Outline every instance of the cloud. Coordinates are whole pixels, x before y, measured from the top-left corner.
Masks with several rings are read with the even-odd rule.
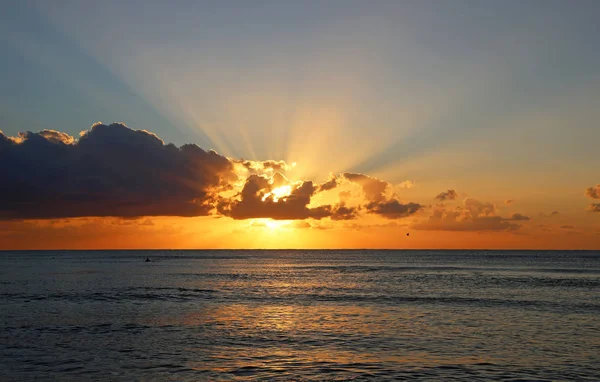
[[[342,228],[353,230],[360,230],[376,228],[385,228],[402,227],[406,227],[409,225],[405,224],[400,224],[396,221],[389,221],[385,223],[375,224],[367,224],[349,223],[345,223]]]
[[[240,194],[233,198],[221,200],[218,207],[219,212],[234,219],[265,218],[271,218],[277,220],[292,220],[312,218],[317,219],[328,217],[333,217],[342,206],[325,205],[312,208],[308,207],[312,196],[317,192],[317,187],[310,181],[290,182],[281,174],[275,173],[272,178],[262,175],[254,174],[248,177]],[[273,191],[282,187],[289,187],[289,195],[278,197]],[[343,209],[336,217],[340,219],[344,219],[345,213]]]
[[[585,196],[586,196],[592,199],[600,199],[600,184],[598,184],[598,185],[590,187],[588,187],[585,191]]]
[[[331,213],[330,218],[333,220],[349,220],[356,219],[360,210],[360,207],[348,207],[342,202],[339,203],[331,208]]]
[[[268,172],[284,172],[289,170],[294,167],[295,163],[289,166],[285,161],[281,160],[277,161],[276,160],[254,161],[241,159],[239,160],[232,160],[233,163],[243,166],[246,169],[251,173],[260,174]]]
[[[552,211],[552,212],[548,214],[544,213],[543,212],[539,214],[540,217],[549,218],[560,215],[558,211]]]
[[[514,200],[508,199],[504,201],[505,205],[509,206],[513,204],[514,204]]]
[[[600,203],[593,203],[589,205],[588,210],[590,212],[600,212]]]
[[[562,225],[564,226],[560,226],[560,228],[565,229],[575,229],[575,227],[570,225]]]
[[[74,137],[71,136],[65,133],[52,130],[47,130],[47,129],[37,133],[42,136],[48,140],[55,143],[61,142],[65,144],[70,144],[74,143]]]
[[[413,181],[407,180],[402,182],[397,186],[400,188],[410,189],[410,188],[414,187],[415,183]]]
[[[386,192],[389,186],[389,183],[363,174],[357,173],[343,173],[343,177],[348,180],[355,183],[361,185],[364,194],[367,200],[371,202],[383,202],[386,198]]]
[[[391,199],[383,202],[372,202],[368,203],[365,207],[369,213],[381,215],[383,217],[389,219],[394,219],[403,218],[414,214],[421,210],[424,207],[422,205],[415,203],[408,203],[404,204],[399,201],[395,199]]]
[[[0,189],[0,219],[40,219],[95,216],[116,216],[125,217],[148,216],[199,216],[209,214],[213,207],[211,203],[217,193],[227,188],[230,182],[237,179],[231,161],[213,151],[206,151],[195,145],[185,145],[178,147],[171,144],[166,145],[154,134],[141,130],[133,130],[122,124],[104,125],[97,122],[77,140],[66,134],[51,130],[45,130],[39,133],[28,132],[20,134],[21,139],[10,139],[0,132],[0,177],[2,185]]]
[[[435,197],[434,200],[444,201],[449,200],[457,200],[455,199],[459,196],[458,195],[456,191],[452,189],[448,189],[447,191],[443,192],[442,192]]]
[[[318,192],[321,192],[330,190],[335,188],[338,184],[338,178],[335,174],[330,174],[329,179],[329,180],[322,184],[318,186]]]
[[[457,231],[512,231],[517,230],[520,226],[510,221],[516,220],[525,220],[529,218],[519,214],[515,214],[509,219],[496,215],[497,210],[493,204],[484,202],[469,198],[464,201],[462,206],[451,209],[449,209],[441,205],[435,206],[432,214],[427,221],[417,223],[413,225],[413,229],[424,230]]]
[[[317,185],[310,181],[291,181],[283,173],[295,166],[276,160],[255,161],[231,159],[191,144],[179,147],[166,143],[153,133],[145,130],[133,130],[121,123],[106,125],[98,122],[75,138],[65,133],[54,130],[21,133],[18,137],[8,137],[0,132],[0,203],[0,220],[73,218],[78,217],[104,217],[137,218],[143,216],[197,216],[212,215],[237,219],[269,218],[279,220],[329,219],[335,221],[357,219],[363,211],[389,219],[397,219],[413,215],[424,207],[420,204],[400,202],[390,183],[364,174],[355,173],[331,174],[326,182]],[[341,189],[337,199],[321,205],[311,205],[311,199],[318,193],[352,184],[358,185],[355,196],[350,189]],[[413,183],[406,180],[399,187],[410,188]]]
[[[530,220],[530,217],[525,216],[519,213],[516,213],[511,216],[510,220],[517,221],[526,221]]]

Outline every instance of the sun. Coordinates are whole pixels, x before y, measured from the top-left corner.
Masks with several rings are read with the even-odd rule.
[[[262,197],[262,201],[264,201],[271,196],[274,202],[278,202],[280,198],[284,200],[282,201],[286,201],[286,198],[291,195],[292,189],[293,188],[289,185],[285,185],[273,189]]]
[[[287,222],[283,221],[280,221],[269,219],[265,222],[267,228],[271,230],[278,230],[287,225]]]

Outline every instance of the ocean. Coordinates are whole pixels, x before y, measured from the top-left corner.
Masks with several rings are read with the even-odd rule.
[[[302,250],[172,251],[0,251],[0,380],[106,380],[110,381],[265,380],[470,380],[591,380],[600,381],[600,251],[459,251]]]

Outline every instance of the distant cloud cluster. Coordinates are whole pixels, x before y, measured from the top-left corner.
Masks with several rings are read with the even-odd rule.
[[[549,218],[554,217],[559,215],[559,212],[557,211],[553,211],[549,213],[548,214],[543,212],[540,213],[539,216],[545,218]]]
[[[513,231],[519,229],[520,225],[513,222],[530,220],[529,217],[519,214],[514,214],[509,218],[504,218],[497,215],[497,209],[495,205],[491,203],[483,202],[468,197],[463,203],[463,205],[455,208],[447,208],[443,205],[434,206],[433,212],[427,221],[421,222],[413,225],[413,228],[421,230],[464,231]]]
[[[600,199],[600,184],[598,184],[598,185],[590,187],[588,187],[585,191],[585,195],[590,198],[593,199]],[[591,203],[588,207],[588,211],[591,212],[600,212],[600,203]]]

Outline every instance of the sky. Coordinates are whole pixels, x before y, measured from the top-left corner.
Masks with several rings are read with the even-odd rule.
[[[4,3],[0,23],[0,249],[143,248],[515,248],[600,249],[600,51],[597,47],[599,2],[591,1],[312,1],[25,1]]]

